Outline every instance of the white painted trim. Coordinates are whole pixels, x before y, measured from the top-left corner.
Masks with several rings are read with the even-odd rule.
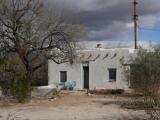
[[[81,89],[85,88],[84,87],[84,83],[83,76],[84,75],[83,71],[84,73],[83,68],[83,64],[81,62],[81,78],[80,76],[81,80]]]
[[[58,84],[62,83],[61,82],[60,78],[61,79],[60,75],[61,77],[61,71],[57,71],[59,72],[59,76],[58,80],[59,78],[59,83]]]

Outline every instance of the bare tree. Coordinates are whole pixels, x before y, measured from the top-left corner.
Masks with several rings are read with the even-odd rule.
[[[75,44],[74,35],[76,34],[78,26],[73,24],[69,21],[66,22],[64,17],[60,14],[53,14],[54,10],[51,14],[46,13],[45,7],[43,2],[39,0],[0,0],[0,52],[14,53],[18,55],[20,58],[26,69],[26,75],[28,79],[29,80],[30,80],[33,73],[35,71],[45,63],[42,61],[39,62],[39,57],[42,56],[45,58],[50,59],[57,63],[68,62],[68,61],[73,62],[72,57],[73,59],[73,51]]]

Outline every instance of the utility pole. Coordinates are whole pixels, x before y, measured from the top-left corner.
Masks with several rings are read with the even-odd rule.
[[[138,19],[137,8],[138,2],[136,0],[132,0],[133,2],[132,1],[133,6],[132,10],[133,8],[132,12],[134,13],[132,13],[134,24],[134,48],[137,49],[138,49],[138,28],[137,30],[138,26]]]

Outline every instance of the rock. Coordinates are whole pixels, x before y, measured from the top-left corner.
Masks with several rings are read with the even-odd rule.
[[[92,94],[91,93],[87,93],[87,96],[92,96]]]
[[[53,96],[54,92],[57,92],[56,86],[52,85],[48,86],[43,86],[34,88],[31,94],[32,97],[44,97],[49,98]]]

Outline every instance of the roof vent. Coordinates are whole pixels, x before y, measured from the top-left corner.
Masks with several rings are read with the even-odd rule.
[[[102,48],[102,45],[101,44],[97,44],[96,48]]]

